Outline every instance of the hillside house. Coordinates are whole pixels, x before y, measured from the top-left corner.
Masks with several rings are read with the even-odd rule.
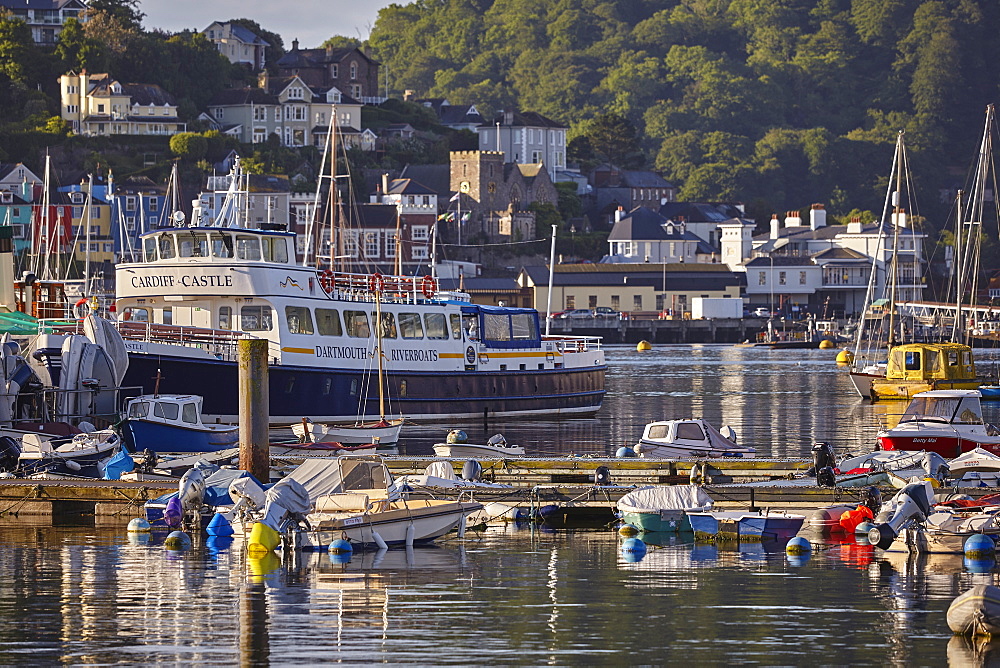
[[[90,136],[131,135],[172,135],[186,131],[186,124],[178,120],[176,100],[160,86],[152,84],[122,83],[105,74],[90,74],[82,72],[65,74],[60,77],[61,102],[61,118],[71,124],[73,133]]]

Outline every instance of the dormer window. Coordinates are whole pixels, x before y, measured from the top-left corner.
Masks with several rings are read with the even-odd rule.
[[[334,88],[328,92],[328,102],[333,103],[340,103],[342,98],[342,94],[339,90]]]

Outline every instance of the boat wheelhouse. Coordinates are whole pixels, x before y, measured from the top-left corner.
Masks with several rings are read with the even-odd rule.
[[[896,426],[881,432],[877,435],[879,446],[884,450],[924,450],[936,453],[946,458],[951,458],[976,448],[981,448],[995,454],[1000,453],[1000,436],[995,427],[984,422],[979,390],[939,390],[920,393],[912,398]]]
[[[279,229],[204,226],[160,229],[143,235],[140,259],[117,265],[119,330],[125,338],[131,362],[125,382],[153,394],[155,381],[163,393],[203,395],[205,419],[235,420],[238,413],[236,347],[239,338],[259,338],[269,341],[270,422],[289,424],[307,416],[315,420],[378,419],[378,394],[368,389],[376,380],[375,327],[379,326],[386,387],[393,411],[411,419],[476,418],[486,415],[549,415],[594,413],[600,408],[604,393],[605,361],[599,338],[542,335],[535,309],[477,305],[460,293],[438,293],[434,278],[340,273],[295,264],[295,234]]]
[[[889,352],[885,378],[871,379],[871,395],[873,400],[906,400],[919,393],[933,390],[966,389],[977,389],[984,380],[977,376],[971,347],[957,343],[912,343],[892,347]]]

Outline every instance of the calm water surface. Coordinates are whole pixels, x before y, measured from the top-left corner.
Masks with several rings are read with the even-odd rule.
[[[992,647],[973,648],[951,637],[944,620],[950,600],[976,582],[994,582],[996,569],[974,574],[960,556],[911,559],[855,544],[821,544],[806,562],[791,562],[778,547],[695,544],[682,538],[666,538],[638,561],[624,558],[614,529],[567,532],[510,526],[442,541],[435,547],[354,555],[345,565],[324,554],[303,555],[298,561],[248,560],[241,549],[200,539],[187,552],[166,551],[161,533],[142,541],[117,529],[30,527],[6,522],[0,528],[0,665],[314,665],[327,662],[450,665],[686,664],[691,665],[971,665],[991,658]],[[878,426],[900,407],[872,406],[855,397],[844,374],[832,363],[835,351],[770,351],[717,346],[677,346],[641,354],[625,347],[609,349],[608,399],[598,418],[460,425],[476,438],[499,432],[537,452],[610,454],[623,443],[634,443],[648,419],[696,416],[731,426],[762,455],[805,456],[814,440],[827,440],[846,450],[870,446]],[[452,425],[421,428],[402,445],[402,452],[427,453]],[[991,406],[987,417],[997,422],[998,406]]]

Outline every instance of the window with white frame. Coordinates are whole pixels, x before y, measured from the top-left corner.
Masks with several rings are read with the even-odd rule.
[[[125,218],[125,222],[126,230],[130,232],[135,231],[135,217],[131,216]]]
[[[385,256],[388,258],[393,258],[396,256],[397,240],[395,234],[389,235],[387,233],[385,240]]]
[[[266,121],[267,117],[267,107],[254,106],[253,109],[253,120],[259,122]]]
[[[281,120],[281,107],[279,106],[275,106],[274,109],[274,121],[277,122]]]
[[[331,78],[339,78],[339,64],[330,64],[330,74]]]
[[[424,225],[413,225],[411,233],[412,239],[415,241],[426,241],[429,237],[429,230],[428,226]]]
[[[428,247],[421,245],[417,246],[413,246],[411,249],[411,253],[412,259],[417,260],[424,260],[428,258]]]
[[[136,211],[136,196],[126,196],[125,201],[126,199],[126,211]]]
[[[303,91],[301,87],[294,87],[289,90],[289,96],[288,94],[289,99],[296,99],[298,100],[303,99]]]
[[[253,128],[253,134],[252,143],[262,143],[266,141],[267,136],[267,132],[265,128]]]
[[[358,253],[358,232],[356,231],[347,230],[343,234],[344,254],[349,257],[356,257]]]
[[[153,216],[149,216],[149,223],[151,226],[155,226],[158,224],[158,220],[159,220],[158,216],[152,215]]]
[[[158,197],[150,197],[148,201],[148,205],[149,211],[154,212],[158,210]]]
[[[350,77],[353,81],[353,79],[357,79],[358,73],[358,68],[357,63],[352,61],[350,65]]]
[[[365,256],[369,258],[378,257],[380,246],[380,236],[378,232],[365,232]]]

